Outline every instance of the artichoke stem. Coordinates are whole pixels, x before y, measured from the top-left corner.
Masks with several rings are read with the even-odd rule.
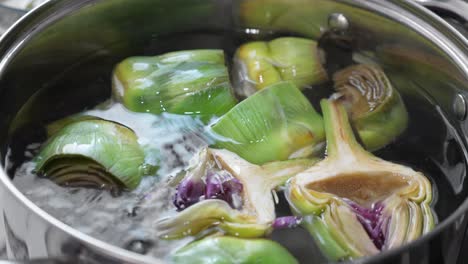
[[[353,158],[362,154],[368,155],[367,153],[356,140],[351,126],[349,122],[347,113],[344,107],[337,101],[322,99],[321,104],[324,117],[326,139],[327,143],[327,156],[332,158],[335,157],[340,157],[348,159]]]

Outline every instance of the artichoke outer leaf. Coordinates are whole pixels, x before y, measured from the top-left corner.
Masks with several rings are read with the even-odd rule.
[[[398,91],[394,88],[382,69],[375,65],[361,64],[357,64],[344,69],[334,74],[335,89],[339,95],[338,100],[342,102],[347,108],[352,124],[356,130],[359,138],[367,150],[374,151],[386,146],[398,136],[403,133],[408,124],[408,114],[403,101]]]
[[[292,82],[280,82],[262,90],[238,104],[210,127],[215,137],[213,148],[226,149],[255,164],[262,164],[274,161],[282,161],[292,158],[304,158],[312,156],[315,150],[320,147],[325,138],[322,119],[307,99]]]
[[[269,46],[266,42],[257,41],[259,42],[253,42],[247,43],[239,47],[235,54],[233,71],[235,87],[241,95],[248,96],[253,94],[257,91],[276,83],[282,81],[282,77],[272,61]]]
[[[211,263],[214,264],[227,264],[231,263],[246,264],[252,263],[263,264],[297,264],[298,262],[287,250],[277,243],[273,241],[264,239],[245,239],[222,236],[220,237],[208,237],[190,244],[178,250],[170,256],[172,263],[197,264]]]
[[[46,126],[47,136],[51,137],[62,129],[66,126],[73,123],[80,121],[91,120],[99,120],[100,118],[89,115],[83,115],[77,114],[79,115],[74,115],[61,119],[58,120],[51,123]]]
[[[83,120],[66,125],[52,136],[44,145],[35,159],[37,172],[65,185],[84,185],[90,187],[105,188],[120,188],[135,189],[139,184],[142,177],[142,167],[144,160],[144,154],[133,131],[128,128],[113,122],[102,120]],[[100,181],[103,186],[96,186]],[[71,180],[64,181],[65,176]]]
[[[317,42],[313,40],[303,38],[291,37],[283,37],[272,40],[269,44],[271,52],[272,60],[276,66],[283,80],[292,82],[301,89],[325,82],[328,78],[327,74],[323,66],[318,49]]]
[[[328,228],[321,218],[314,215],[309,215],[303,218],[302,226],[313,236],[317,244],[320,249],[328,258],[336,260],[342,260],[346,259],[349,255],[346,249],[341,246],[333,237]]]
[[[226,202],[218,200],[210,199],[198,203],[180,212],[174,217],[163,218],[157,221],[158,236],[164,239],[176,239],[197,234],[209,228],[218,226],[226,233],[232,236],[251,237],[258,237],[264,235],[269,226],[261,224],[257,224],[255,217],[243,214],[236,210],[233,210]]]
[[[225,65],[224,54],[222,50],[188,50],[168,53],[153,57],[134,57],[128,58],[117,65],[113,75],[113,93],[117,100],[122,102],[126,108],[132,111],[159,114],[166,112],[177,114],[200,116],[203,121],[207,122],[215,116],[220,116],[232,108],[237,102],[231,89],[228,71]]]
[[[327,157],[315,165],[291,178],[288,182],[285,194],[294,213],[304,217],[302,224],[310,232],[326,255],[333,260],[352,259],[376,254],[381,251],[394,248],[418,238],[432,229],[434,224],[434,216],[430,206],[432,199],[432,188],[430,182],[423,174],[405,166],[385,161],[374,156],[361,147],[354,136],[347,113],[341,102],[324,100],[321,103],[327,140]],[[380,241],[383,235],[383,243]]]
[[[193,168],[189,169],[181,182],[185,184],[185,180],[202,181],[209,169],[219,168],[235,177],[242,185],[242,191],[240,195],[242,200],[240,208],[233,208],[226,200],[205,198],[173,215],[156,220],[156,225],[158,236],[164,239],[171,239],[194,235],[211,228],[215,228],[224,233],[232,236],[253,238],[264,236],[272,231],[272,225],[276,219],[274,202],[272,191],[277,187],[282,185],[290,178],[296,174],[313,165],[317,161],[302,159],[268,163],[260,166],[248,162],[229,150],[208,149],[198,157],[205,159],[192,162]]]
[[[292,81],[300,90],[325,81],[329,78],[321,63],[316,41],[303,38],[291,37],[281,37],[268,42],[263,42],[259,41],[246,43],[239,47],[234,58],[234,81],[235,87],[241,95],[248,96],[273,84],[283,81]]]

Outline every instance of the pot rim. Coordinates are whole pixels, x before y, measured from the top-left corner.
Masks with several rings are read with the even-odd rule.
[[[441,18],[418,4],[409,0],[400,1],[396,0],[383,1],[377,0],[340,0],[350,5],[376,12],[380,15],[397,21],[423,35],[447,53],[451,59],[455,61],[457,66],[464,73],[468,81],[468,39]],[[17,200],[43,220],[56,228],[73,237],[90,248],[112,258],[134,263],[161,263],[165,261],[151,256],[146,256],[112,245],[73,228],[54,217],[38,206],[26,197],[13,183],[2,166],[0,172],[0,183],[4,185],[7,191]],[[59,0],[49,0],[29,12],[10,27],[0,39],[0,77],[1,78],[6,67],[21,47],[32,35],[28,35],[23,39],[19,39],[25,29],[31,29],[48,11],[62,8]],[[419,246],[426,242],[460,219],[468,209],[468,197],[462,204],[444,220],[436,225],[432,231],[416,240],[397,248],[382,252],[377,255],[357,260],[361,263],[373,262],[379,263],[389,257],[399,255],[411,248]],[[6,7],[14,11],[21,12],[17,9]]]

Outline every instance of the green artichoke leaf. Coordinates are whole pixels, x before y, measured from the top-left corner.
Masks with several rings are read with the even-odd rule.
[[[207,263],[216,264],[228,264],[232,263],[245,264],[255,263],[260,264],[297,264],[298,262],[286,249],[274,241],[263,239],[246,239],[222,236],[217,237],[208,237],[198,241],[193,242],[186,246],[176,251],[171,257],[172,263],[197,264],[203,264]]]
[[[345,260],[378,254],[381,251],[392,249],[414,240],[431,230],[434,225],[433,211],[430,206],[432,199],[432,189],[430,181],[421,173],[408,167],[386,161],[374,156],[361,147],[354,136],[346,110],[339,100],[322,100],[321,104],[323,113],[327,142],[327,157],[313,166],[291,178],[286,187],[286,197],[295,214],[304,216],[302,224],[313,236],[324,253],[332,260]]]
[[[60,185],[69,186],[80,186],[111,189],[119,188],[134,189],[139,185],[142,177],[144,158],[144,154],[133,131],[126,127],[113,122],[97,119],[87,119],[67,124],[53,135],[43,146],[35,159],[37,172],[49,178]]]
[[[214,148],[226,149],[235,153],[250,162],[257,164],[262,164],[267,162],[287,160],[293,158],[303,158],[313,156],[323,145],[325,137],[322,119],[307,99],[292,82],[280,82],[262,90],[238,104],[210,127],[216,136]]]
[[[394,88],[382,69],[375,65],[361,64],[357,64],[344,69],[334,74],[333,78],[335,83],[335,88],[337,92],[334,96],[345,105],[351,119],[352,124],[357,132],[358,136],[367,150],[372,151],[382,148],[392,141],[404,131],[408,124],[408,114],[402,99],[397,90]]]
[[[190,163],[195,165],[188,169],[184,178],[178,185],[174,203],[179,210],[176,214],[157,220],[156,225],[158,235],[165,239],[173,239],[188,236],[196,235],[205,230],[212,228],[232,236],[251,238],[263,236],[271,231],[273,222],[276,218],[275,213],[275,203],[272,193],[275,188],[283,184],[291,177],[314,164],[317,160],[307,159],[300,159],[268,163],[261,166],[250,163],[229,150],[205,149]]]
[[[132,57],[126,59],[116,66],[113,77],[113,95],[131,111],[158,114],[165,112],[180,114],[200,116],[204,121],[208,121],[215,116],[221,116],[233,107],[238,102],[231,90],[228,71],[225,65],[224,54],[222,50],[188,50],[169,53],[153,57]]]
[[[281,81],[291,81],[301,89],[317,84],[321,83],[327,80],[327,74],[322,65],[316,42],[308,39],[295,37],[281,37],[268,42],[262,41],[251,42],[244,44],[238,48],[234,60],[234,79],[235,87],[241,95],[249,96],[259,90]]]

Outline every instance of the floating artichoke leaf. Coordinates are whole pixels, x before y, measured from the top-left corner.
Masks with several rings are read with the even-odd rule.
[[[291,81],[301,89],[327,80],[327,75],[321,64],[316,42],[308,39],[293,37],[283,37],[268,42],[260,41],[247,43],[239,47],[234,58],[234,85],[240,95],[249,96],[259,90],[281,81]]]
[[[174,52],[154,57],[132,57],[125,60],[116,67],[113,78],[113,94],[129,109],[136,112],[146,112],[156,114],[167,112],[177,114],[195,115],[200,116],[203,120],[208,121],[214,116],[221,116],[233,107],[237,102],[231,90],[228,71],[225,65],[223,50],[191,50]]]
[[[227,264],[231,263],[246,264],[254,263],[261,264],[298,264],[297,260],[284,248],[274,241],[263,239],[245,239],[222,236],[220,237],[208,237],[190,244],[176,251],[171,257],[172,263],[197,264],[203,264],[207,263],[214,264]]]
[[[113,122],[95,119],[79,121],[66,125],[52,136],[44,145],[35,159],[36,163],[36,171],[60,185],[69,186],[79,186],[112,189],[119,189],[123,188],[134,189],[139,185],[143,170],[144,154],[133,131],[123,126]]]
[[[360,139],[368,151],[373,151],[382,148],[392,141],[406,129],[408,122],[408,115],[402,99],[396,89],[395,90],[383,71],[378,66],[374,65],[359,64],[348,67],[336,73],[333,77],[337,93],[335,97],[344,104],[349,114],[353,125],[357,132]]]
[[[321,104],[324,115],[324,120],[327,139],[327,157],[316,165],[298,174],[287,183],[286,196],[295,214],[304,216],[302,224],[313,236],[324,253],[333,260],[351,259],[376,254],[383,250],[394,248],[411,241],[432,229],[434,225],[433,214],[430,205],[432,198],[432,189],[429,180],[421,173],[404,166],[385,161],[372,155],[361,147],[354,137],[346,111],[340,102],[323,100]]]
[[[271,231],[271,226],[275,219],[275,209],[272,191],[292,176],[312,165],[316,161],[302,159],[268,163],[262,166],[251,164],[234,153],[227,150],[206,149],[192,162],[194,166],[189,169],[178,187],[175,199],[175,204],[180,212],[175,215],[158,220],[156,225],[160,236],[167,239],[179,238],[190,235],[195,235],[209,228],[216,228],[229,235],[243,237],[260,237]],[[223,179],[214,184],[210,179],[212,173],[230,175],[219,177]],[[195,193],[193,188],[186,188],[186,186],[204,186],[205,190],[203,192],[198,189]],[[211,196],[212,189],[222,190],[222,195]],[[191,197],[185,200],[184,197]]]
[[[307,99],[292,82],[281,82],[264,89],[243,101],[218,120],[210,129],[218,136],[214,147],[232,151],[248,161],[257,164],[262,164],[268,162],[307,157],[312,155],[320,149],[324,140],[324,133],[322,119]]]

